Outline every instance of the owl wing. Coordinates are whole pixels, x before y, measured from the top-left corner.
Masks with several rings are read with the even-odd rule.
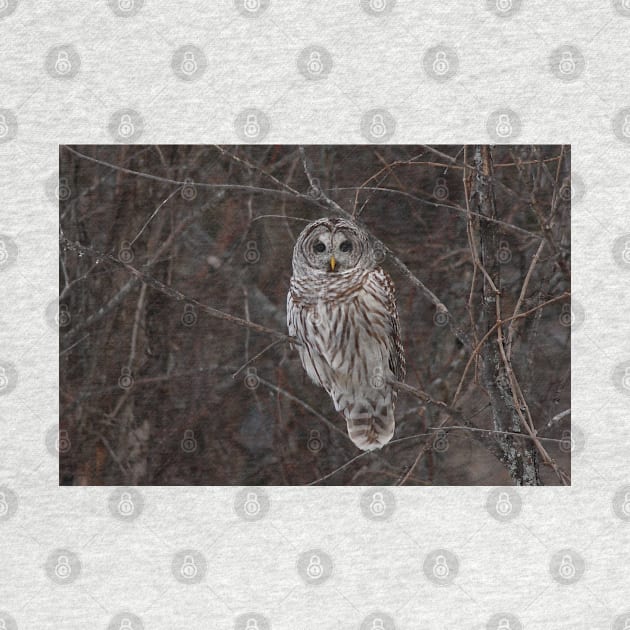
[[[323,387],[328,391],[330,386],[322,360],[323,350],[317,338],[309,340],[304,336],[308,334],[307,325],[308,309],[316,306],[302,303],[294,298],[291,288],[287,295],[287,324],[289,335],[296,338],[300,343],[297,348],[303,367],[313,382]],[[294,349],[296,344],[291,344]]]
[[[400,335],[400,327],[395,295],[395,288],[392,279],[382,268],[378,267],[369,273],[368,281],[373,293],[384,306],[387,314],[387,322],[389,326],[388,334],[389,364],[390,369],[398,381],[403,381],[406,374],[406,363]]]

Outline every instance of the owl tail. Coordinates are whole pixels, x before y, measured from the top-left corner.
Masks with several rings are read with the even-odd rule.
[[[395,425],[393,402],[373,406],[367,402],[361,403],[359,402],[343,410],[347,423],[348,434],[354,444],[361,450],[368,451],[380,448],[390,441],[394,433]]]

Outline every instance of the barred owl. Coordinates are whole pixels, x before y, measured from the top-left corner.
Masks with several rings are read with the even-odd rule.
[[[293,273],[287,298],[287,322],[290,335],[299,340],[298,350],[302,365],[311,379],[327,391],[336,409],[345,416],[349,437],[362,451],[380,448],[392,438],[395,426],[394,411],[396,392],[391,384],[392,380],[403,381],[405,374],[405,361],[399,331],[399,324],[393,284],[389,275],[378,266],[379,253],[366,233],[352,222],[339,218],[323,218],[308,225],[298,237],[293,253]]]

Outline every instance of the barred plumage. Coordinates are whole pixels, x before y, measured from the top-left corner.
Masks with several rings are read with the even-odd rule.
[[[298,237],[293,254],[293,274],[287,300],[287,320],[289,333],[300,341],[298,350],[303,367],[313,381],[324,388],[330,396],[336,409],[345,415],[350,438],[360,449],[369,450],[382,447],[392,438],[395,426],[394,411],[396,392],[390,381],[405,379],[405,362],[400,336],[394,289],[391,279],[377,264],[378,254],[366,233],[353,223],[340,218],[324,218],[309,224]]]

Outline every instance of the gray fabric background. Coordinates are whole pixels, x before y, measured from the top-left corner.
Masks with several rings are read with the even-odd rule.
[[[630,379],[622,380],[630,360],[628,321],[630,266],[629,184],[630,180],[630,3],[626,1],[408,1],[286,2],[68,1],[1,0],[0,5],[0,287],[0,628],[109,628],[438,629],[533,628],[582,630],[630,628],[630,476],[628,472]],[[130,109],[131,140],[146,143],[231,143],[245,141],[242,111],[256,109],[257,141],[273,143],[353,143],[370,141],[370,110],[383,108],[387,142],[460,143],[470,142],[571,143],[573,154],[573,487],[509,490],[507,515],[496,512],[497,493],[490,488],[401,488],[387,496],[385,517],[373,518],[365,508],[373,488],[270,488],[258,491],[254,517],[245,513],[239,488],[141,488],[122,498],[120,488],[58,488],[55,440],[58,410],[58,336],[54,319],[57,290],[57,204],[54,193],[59,144],[119,142],[121,110]],[[315,555],[322,561],[323,577],[310,578],[304,569]],[[183,53],[193,50],[194,65],[181,75]],[[446,558],[446,573],[436,572],[436,557]],[[304,66],[315,49],[322,65]],[[497,138],[498,115],[509,122]],[[122,499],[131,501],[131,509],[118,509]]]

